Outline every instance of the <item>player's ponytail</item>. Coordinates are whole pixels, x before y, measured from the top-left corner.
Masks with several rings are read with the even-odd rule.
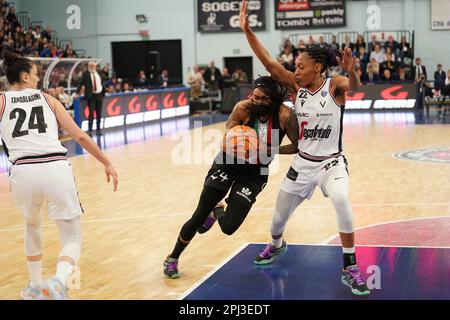
[[[9,84],[13,84],[20,83],[20,77],[23,72],[30,73],[33,66],[33,62],[27,58],[21,57],[14,53],[7,50],[5,50],[3,55],[4,61],[3,59],[3,64]]]

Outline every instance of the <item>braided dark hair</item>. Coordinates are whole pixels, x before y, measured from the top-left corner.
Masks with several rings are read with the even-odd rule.
[[[323,65],[321,72],[322,73],[333,68],[338,66],[339,64],[336,58],[338,56],[342,58],[340,53],[337,52],[330,48],[316,46],[312,46],[307,49],[305,53],[312,59],[317,63],[319,63]]]
[[[262,76],[255,80],[253,84],[252,91],[257,88],[264,92],[270,99],[273,104],[278,106],[282,104],[285,100],[288,90],[280,84],[271,77],[269,76]]]

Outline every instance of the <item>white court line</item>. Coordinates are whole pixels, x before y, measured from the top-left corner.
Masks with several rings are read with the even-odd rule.
[[[178,213],[156,214],[144,216],[126,217],[119,217],[99,219],[84,220],[82,217],[81,221],[81,224],[95,223],[102,222],[127,221],[132,220],[141,220],[155,218],[173,217],[180,216],[190,215],[193,213],[189,212],[191,213]],[[3,232],[15,231],[20,230],[24,230],[24,226],[15,226],[17,227],[12,227],[8,228],[0,229],[0,233]],[[47,224],[42,226],[44,228],[55,227],[55,225],[53,224]]]
[[[436,216],[432,217],[423,217],[407,219],[397,220],[367,225],[355,229],[355,232],[365,229],[371,228],[373,227],[391,224],[398,223],[413,221],[425,220],[430,219],[449,218],[450,216]],[[339,237],[339,233],[335,235],[326,239],[321,242],[322,244],[326,244]],[[402,246],[405,247],[407,246]]]
[[[245,243],[221,263],[216,266],[213,270],[208,273],[203,277],[189,289],[183,294],[176,299],[178,300],[182,300],[191,293],[204,282],[210,277],[227,263],[239,253],[246,247],[250,244],[246,243]]]
[[[155,218],[173,217],[191,215],[193,212],[188,212],[186,213],[169,213],[146,215],[147,216],[123,217],[106,218],[96,219],[91,219],[89,220],[81,219],[82,224],[107,222],[122,221],[137,220],[141,220]],[[450,206],[450,203],[441,202],[443,203],[390,203],[382,204],[384,203],[366,204],[353,204],[352,207],[369,207],[404,206]],[[327,205],[306,205],[298,208],[304,209],[325,208],[333,208],[332,204]],[[12,227],[0,229],[0,233],[20,230],[24,230],[24,226],[15,226],[17,227]],[[252,211],[272,211],[276,208],[270,207],[266,208],[253,208]],[[55,225],[43,225],[43,227],[52,227]],[[428,219],[426,218],[417,218],[420,219]]]

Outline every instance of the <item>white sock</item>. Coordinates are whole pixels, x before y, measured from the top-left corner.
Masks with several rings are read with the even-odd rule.
[[[58,262],[56,272],[56,277],[58,277],[65,286],[67,281],[67,280],[72,273],[74,268],[72,264],[66,261],[60,261],[62,262]]]
[[[28,269],[30,277],[31,282],[31,286],[34,288],[38,287],[42,282],[42,261],[38,261],[34,262],[27,261]]]
[[[346,254],[355,254],[355,247],[349,248],[344,248],[343,246],[343,253]]]
[[[276,248],[280,248],[281,247],[283,242],[283,238],[282,237],[278,239],[272,239],[272,243]]]

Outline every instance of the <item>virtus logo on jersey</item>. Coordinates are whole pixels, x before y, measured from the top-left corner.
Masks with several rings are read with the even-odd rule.
[[[303,129],[303,135],[300,137],[305,140],[310,139],[310,140],[319,139],[327,139],[329,138],[332,131],[332,127],[329,125],[326,129],[320,128],[317,126],[313,129]]]

